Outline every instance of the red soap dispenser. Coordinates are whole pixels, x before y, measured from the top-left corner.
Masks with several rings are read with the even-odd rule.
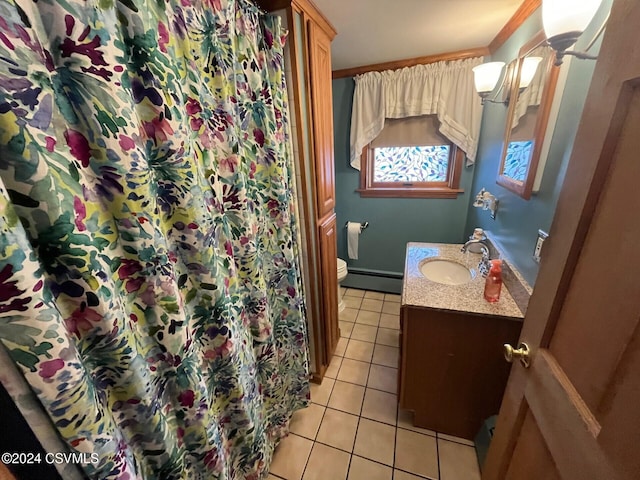
[[[491,267],[486,279],[484,293],[485,300],[492,303],[498,302],[502,284],[502,260],[491,260]]]

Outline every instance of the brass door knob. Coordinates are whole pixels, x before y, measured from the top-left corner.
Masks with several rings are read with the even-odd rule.
[[[504,357],[507,362],[511,363],[515,360],[519,360],[522,365],[526,368],[529,368],[530,364],[530,349],[526,343],[520,343],[518,349],[514,349],[510,344],[504,344],[503,349]]]

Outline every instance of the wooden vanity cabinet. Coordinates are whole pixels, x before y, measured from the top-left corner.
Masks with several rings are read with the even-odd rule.
[[[489,316],[467,313],[406,306],[402,306],[399,378],[399,398],[400,408],[414,411],[414,425],[420,427],[468,439],[474,439],[485,419],[498,413],[511,367],[503,358],[503,343],[517,344],[522,323],[521,319]]]

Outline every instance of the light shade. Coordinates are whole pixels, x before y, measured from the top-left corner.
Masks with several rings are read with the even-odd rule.
[[[505,62],[490,62],[475,67],[472,69],[474,73],[474,81],[476,89],[479,94],[487,94],[492,91],[493,91],[500,77],[501,72]]]
[[[529,86],[534,77],[537,70],[539,64],[543,58],[541,57],[525,57],[522,64],[520,75],[520,81],[519,88],[525,88]]]
[[[542,18],[544,30],[547,38],[550,38],[570,32],[581,34],[589,24],[593,18],[603,0],[542,0]]]

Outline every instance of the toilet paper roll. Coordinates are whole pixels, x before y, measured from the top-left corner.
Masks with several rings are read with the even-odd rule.
[[[349,259],[358,260],[358,246],[359,236],[361,232],[361,224],[357,222],[348,222],[347,229],[347,237],[348,255]]]

